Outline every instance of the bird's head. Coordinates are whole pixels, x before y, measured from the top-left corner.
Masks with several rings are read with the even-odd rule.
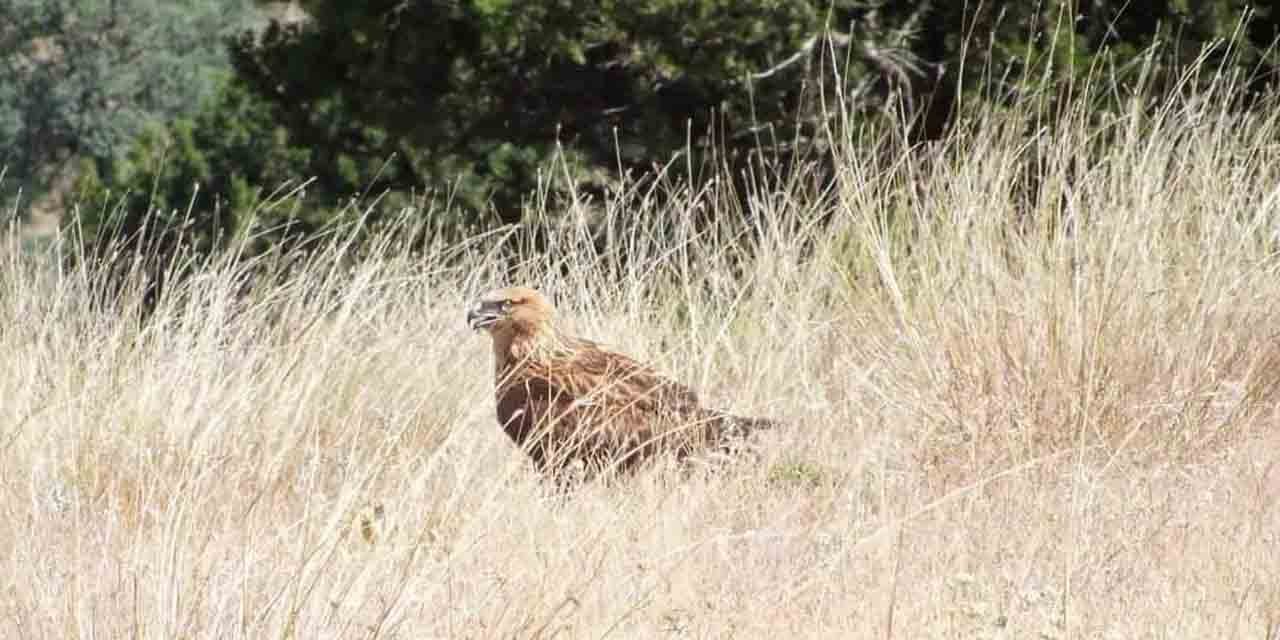
[[[485,330],[494,335],[533,334],[548,326],[554,313],[554,309],[548,300],[536,290],[526,287],[510,287],[491,291],[482,296],[467,312],[467,324],[474,330]]]

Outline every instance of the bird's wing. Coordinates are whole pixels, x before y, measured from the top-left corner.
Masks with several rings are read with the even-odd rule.
[[[564,455],[629,463],[648,457],[663,448],[682,449],[704,435],[706,419],[694,391],[637,360],[586,341],[575,340],[552,353],[541,353],[513,368],[507,384],[499,384],[499,419],[504,421],[504,428],[518,443],[534,442],[532,453],[537,463],[556,466],[558,457]],[[537,449],[540,441],[552,448],[544,452]]]
[[[698,396],[692,389],[672,379],[662,375],[653,368],[630,357],[587,341],[579,341],[563,356],[550,359],[545,363],[547,367],[546,376],[552,384],[563,389],[581,403],[589,403],[641,411],[683,412],[698,407]]]

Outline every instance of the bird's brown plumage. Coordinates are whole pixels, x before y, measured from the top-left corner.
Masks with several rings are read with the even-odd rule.
[[[640,362],[587,340],[564,335],[556,326],[553,306],[537,291],[523,286],[496,290],[485,295],[467,314],[470,327],[489,331],[493,344],[498,422],[510,438],[530,455],[538,469],[553,473],[581,462],[592,472],[611,467],[628,469],[664,450],[681,457],[697,451],[727,444],[750,431],[773,424],[768,419],[739,417],[701,405],[695,392]]]

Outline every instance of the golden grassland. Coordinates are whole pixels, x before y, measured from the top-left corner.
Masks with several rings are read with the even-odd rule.
[[[340,238],[289,267],[279,254],[245,264],[213,259],[161,297],[147,322],[138,321],[136,289],[109,292],[101,278],[48,258],[75,248],[65,236],[36,256],[11,232],[0,253],[0,638],[123,638],[861,638],[1280,637],[1280,259],[1280,110],[1232,111],[1229,87],[1221,92],[1133,98],[1133,109],[1112,117],[1093,115],[1087,98],[1074,99],[1050,127],[1021,111],[973,113],[946,141],[908,150],[892,134],[834,133],[839,183],[826,192],[808,184],[803,168],[752,177],[743,212],[721,182],[657,206],[642,188],[558,210],[547,250],[498,259],[499,233],[459,242],[428,238],[429,250],[415,253],[389,235],[357,260]],[[643,358],[696,387],[714,406],[785,420],[786,426],[759,439],[756,455],[715,465],[658,464],[625,481],[592,483],[567,496],[550,491],[495,425],[488,340],[467,330],[462,315],[477,292],[517,281],[550,291],[573,330]]]

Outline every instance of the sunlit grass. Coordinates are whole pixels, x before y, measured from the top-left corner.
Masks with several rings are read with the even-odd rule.
[[[1229,96],[1142,98],[1123,116],[1096,118],[1083,97],[1050,129],[1017,111],[979,113],[939,145],[866,155],[855,131],[840,139],[839,185],[825,192],[791,176],[755,180],[748,211],[702,227],[700,217],[738,207],[724,185],[682,193],[661,208],[640,189],[542,214],[558,220],[544,250],[498,259],[496,246],[525,246],[522,228],[416,253],[389,236],[367,258],[352,261],[340,236],[299,266],[270,255],[249,264],[213,259],[163,295],[143,323],[138,290],[108,291],[102,279],[48,259],[76,248],[65,236],[36,256],[11,232],[0,261],[0,637],[424,638],[429,637],[1274,637],[1280,625],[1280,438],[1276,410],[1279,368],[1280,110],[1232,113]],[[788,426],[761,439],[759,456],[703,470],[661,463],[626,482],[588,485],[567,498],[548,490],[495,424],[487,339],[467,331],[462,314],[477,292],[516,282],[550,291],[573,330],[654,362],[727,410],[778,417]]]

